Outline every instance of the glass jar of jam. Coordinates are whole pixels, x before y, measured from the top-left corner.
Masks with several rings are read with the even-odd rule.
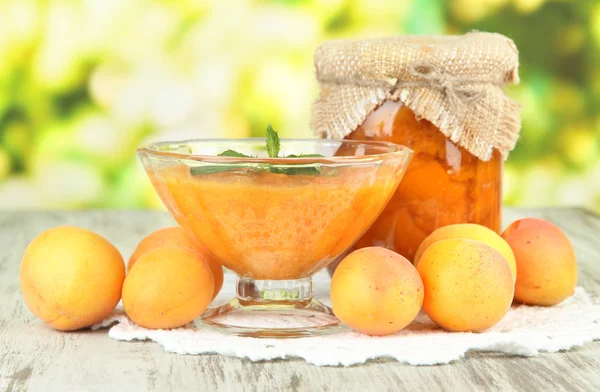
[[[477,223],[498,232],[501,227],[501,193],[503,163],[515,146],[520,132],[520,105],[504,93],[504,86],[519,83],[518,66],[518,51],[513,41],[499,33],[471,32],[463,35],[441,36],[400,36],[353,40],[333,40],[321,44],[314,54],[316,75],[320,90],[312,109],[311,127],[315,134],[324,138],[385,141],[407,146],[414,151],[413,157],[399,186],[376,222],[348,252],[361,247],[379,246],[391,249],[412,261],[421,242],[437,228],[458,223]],[[331,273],[336,267],[334,263],[328,267]]]
[[[503,159],[500,153],[495,149],[489,161],[483,161],[453,143],[428,120],[417,120],[412,110],[397,101],[388,100],[369,114],[363,124],[348,135],[345,139],[386,141],[407,146],[415,151],[406,173],[396,192],[378,219],[364,236],[355,244],[354,249],[370,246],[381,246],[389,248],[412,260],[421,242],[437,228],[454,223],[474,223],[483,225],[498,232],[501,228],[501,184]]]

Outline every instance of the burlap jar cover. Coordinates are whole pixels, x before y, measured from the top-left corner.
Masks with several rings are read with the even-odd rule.
[[[390,38],[353,41],[345,40],[329,41],[319,47],[314,55],[317,78],[320,84],[320,95],[313,108],[312,129],[319,136],[338,139],[344,138],[364,122],[367,116],[387,99],[400,100],[411,109],[419,119],[427,119],[435,125],[453,142],[465,148],[472,154],[485,161],[489,160],[495,147],[506,158],[515,145],[520,131],[519,105],[503,93],[503,86],[507,83],[518,83],[518,51],[513,41],[499,34],[475,32],[459,36],[402,36]]]

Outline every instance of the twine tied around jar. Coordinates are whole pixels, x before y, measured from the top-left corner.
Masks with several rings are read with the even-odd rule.
[[[476,80],[469,78],[456,77],[450,74],[436,70],[435,66],[425,63],[416,62],[409,65],[409,72],[414,76],[421,79],[421,81],[409,82],[397,82],[394,88],[395,92],[391,98],[397,100],[400,92],[402,88],[411,87],[422,87],[427,86],[431,88],[436,89],[443,93],[449,104],[450,110],[461,113],[465,110],[468,104],[471,104],[485,98],[486,90],[483,85],[488,84],[502,85],[502,82]]]
[[[489,160],[494,149],[498,149],[505,159],[515,146],[520,130],[519,105],[503,93],[503,86],[507,83],[518,83],[518,52],[512,40],[498,34],[474,32],[459,36],[404,36],[358,41],[339,40],[326,42],[319,47],[315,54],[315,66],[320,88],[320,96],[313,106],[311,126],[316,134],[330,138],[344,138],[364,122],[369,113],[387,100],[399,100],[413,111],[417,118],[429,120],[447,137],[482,160]]]

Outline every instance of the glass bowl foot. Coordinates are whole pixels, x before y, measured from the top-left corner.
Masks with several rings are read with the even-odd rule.
[[[275,338],[294,338],[325,335],[342,331],[346,328],[335,316],[332,310],[312,297],[312,283],[310,277],[296,280],[256,280],[245,278],[239,278],[237,285],[237,297],[225,305],[207,310],[202,317],[199,325],[217,330],[224,333],[248,337]]]

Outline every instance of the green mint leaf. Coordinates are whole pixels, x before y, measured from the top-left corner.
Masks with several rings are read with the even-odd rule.
[[[305,175],[316,176],[320,174],[320,167],[285,167],[287,168],[270,167],[270,172],[275,174],[296,175]]]
[[[263,172],[266,171],[276,174],[295,175],[307,175],[316,176],[320,174],[320,167],[311,166],[307,167],[298,166],[282,167],[274,167],[268,164],[260,164],[255,166],[241,165],[233,164],[209,165],[199,166],[190,168],[190,173],[192,176],[219,173],[239,169],[249,169]],[[280,151],[280,141],[277,133],[270,124],[267,128],[266,137],[267,142],[266,145],[267,151],[270,158],[277,158]],[[229,149],[217,155],[220,156],[246,158],[252,157],[233,150]],[[323,155],[317,154],[302,154],[298,155],[292,154],[283,158],[311,158],[323,157]]]
[[[280,150],[280,142],[278,134],[272,127],[269,123],[266,131],[267,149],[268,154],[270,158],[277,158]]]
[[[320,167],[316,167],[294,167],[284,168],[278,169],[280,174],[295,175],[307,175],[316,176],[320,174]],[[288,158],[308,158],[325,157],[320,154],[301,154],[299,155],[291,154],[285,157]]]
[[[197,175],[218,173],[227,171],[234,170],[241,167],[238,165],[228,165],[225,164],[221,165],[214,165],[216,166],[207,165],[190,168],[190,173],[192,176]],[[217,156],[230,157],[238,157],[245,158],[249,157],[249,156],[230,149],[229,149],[221,153]]]
[[[218,155],[218,156],[233,157],[251,157],[247,155],[246,155],[230,149],[227,150],[219,154]]]
[[[190,173],[192,176],[201,175],[211,174],[223,172],[233,170],[239,167],[227,165],[217,166],[211,166],[207,165],[205,166],[191,167],[190,169]]]

